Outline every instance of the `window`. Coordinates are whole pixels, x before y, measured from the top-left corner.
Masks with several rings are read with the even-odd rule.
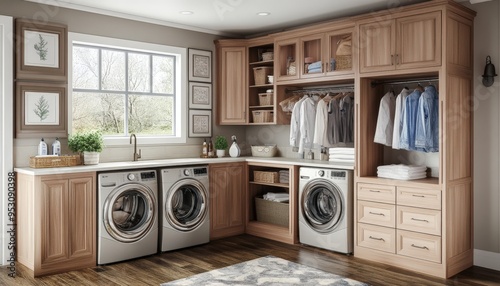
[[[186,119],[185,72],[186,49],[107,38],[70,33],[70,54],[71,70],[70,74],[71,94],[69,117],[70,133],[98,129],[103,132],[106,145],[129,144],[129,136],[133,133],[143,138],[142,143],[183,143],[186,139]]]

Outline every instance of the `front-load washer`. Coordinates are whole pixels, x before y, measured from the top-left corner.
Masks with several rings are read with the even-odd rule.
[[[161,251],[167,251],[179,249],[202,244],[209,242],[210,229],[209,212],[208,205],[209,187],[208,166],[192,166],[188,167],[182,167],[170,168],[161,170],[162,198],[162,218]]]
[[[344,170],[320,168],[301,167],[299,171],[299,241],[304,244],[325,249],[347,254],[353,252],[353,173],[349,170]]]
[[[158,237],[158,187],[157,172],[153,170],[143,170],[139,171],[132,171],[112,173],[101,173],[98,177],[98,249],[97,264],[106,264],[140,257],[157,253]]]

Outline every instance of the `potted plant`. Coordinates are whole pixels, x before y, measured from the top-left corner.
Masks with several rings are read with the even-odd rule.
[[[223,157],[225,156],[225,152],[228,147],[228,143],[226,138],[224,136],[218,135],[216,138],[214,146],[216,150],[217,157]]]
[[[99,155],[103,148],[103,140],[101,132],[97,131],[88,131],[90,132],[78,133],[69,136],[68,141],[68,146],[71,151],[83,154],[83,159],[84,165],[90,165],[99,163]]]

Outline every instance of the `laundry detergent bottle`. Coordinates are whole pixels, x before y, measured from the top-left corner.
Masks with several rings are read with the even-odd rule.
[[[236,136],[234,135],[231,137],[233,142],[229,150],[229,155],[232,157],[239,157],[241,152],[241,151],[237,143],[236,142]]]

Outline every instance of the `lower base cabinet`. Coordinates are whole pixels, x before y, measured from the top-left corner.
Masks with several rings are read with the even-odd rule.
[[[210,216],[210,239],[216,239],[245,233],[245,202],[244,197],[247,179],[246,180],[245,164],[243,161],[238,163],[232,163],[210,164],[209,170],[210,186],[210,198],[209,202]]]
[[[18,228],[17,255],[17,261],[33,271],[34,276],[38,276],[64,272],[77,269],[96,266],[96,177],[95,172],[37,176],[17,174],[17,224]]]

